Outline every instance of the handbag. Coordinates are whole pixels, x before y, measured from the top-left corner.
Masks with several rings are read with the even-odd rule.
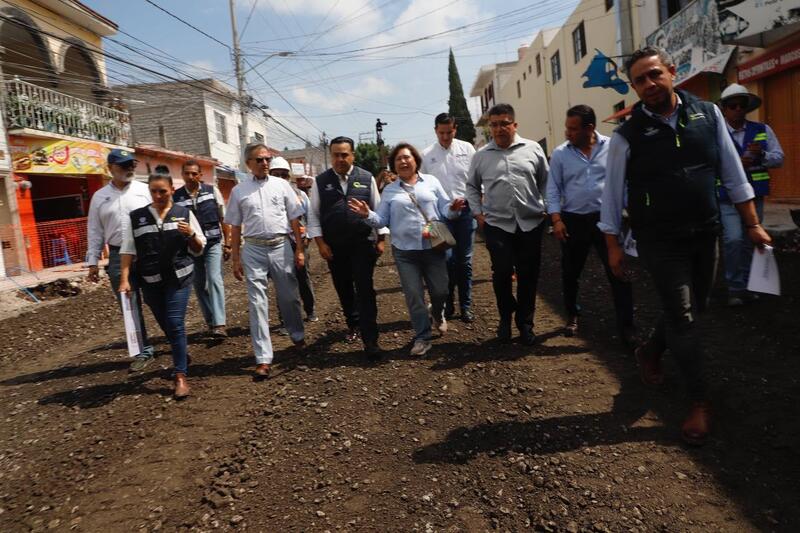
[[[427,236],[431,243],[431,249],[438,251],[445,251],[455,246],[456,241],[446,224],[437,220],[430,220],[420,206],[417,201],[414,193],[403,188],[409,196],[412,202],[418,210],[426,223],[426,227],[423,231],[423,237]]]

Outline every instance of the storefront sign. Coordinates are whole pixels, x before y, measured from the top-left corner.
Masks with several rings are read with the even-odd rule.
[[[773,75],[794,66],[800,65],[800,42],[798,42],[775,51],[768,53],[738,67],[738,82],[743,83],[750,82],[768,76]]]
[[[800,0],[715,0],[718,5],[720,33],[724,42],[747,44],[758,46],[751,38],[772,30],[780,29],[792,24],[800,23]]]
[[[107,175],[106,157],[109,150],[98,143],[89,142],[54,140],[12,136],[9,143],[13,172],[20,174],[54,174]]]

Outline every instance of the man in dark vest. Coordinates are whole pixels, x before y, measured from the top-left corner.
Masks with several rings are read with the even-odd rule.
[[[386,230],[379,230],[378,234],[358,216],[348,209],[348,200],[355,198],[368,203],[373,211],[378,207],[380,200],[376,182],[370,173],[354,165],[354,141],[346,137],[335,137],[329,146],[333,166],[315,178],[315,185],[311,189],[307,231],[307,237],[315,240],[322,258],[328,262],[332,278],[349,328],[348,341],[355,342],[360,335],[367,355],[371,360],[379,357],[376,296],[373,284],[373,273],[376,260],[383,252]]]
[[[767,124],[746,120],[746,115],[761,106],[761,98],[748,92],[744,86],[733,83],[723,91],[719,103],[729,131],[746,173],[755,193],[755,204],[759,219],[763,219],[764,199],[770,192],[770,176],[767,169],[782,167],[784,158],[784,154],[774,132]],[[725,279],[728,290],[728,306],[740,306],[756,297],[755,293],[748,292],[747,288],[753,248],[746,236],[746,230],[743,226],[735,206],[731,201],[724,188],[720,186],[719,191],[721,221],[723,226],[723,258]]]
[[[175,204],[188,208],[193,212],[202,227],[206,242],[202,255],[194,257],[195,267],[194,287],[201,310],[210,334],[216,337],[226,337],[225,295],[222,274],[222,260],[230,256],[229,233],[221,222],[224,218],[224,201],[217,187],[202,182],[202,173],[199,163],[194,160],[187,160],[182,167],[182,175],[185,185],[175,191],[173,198]]]
[[[623,252],[619,237],[627,183],[627,208],[642,264],[650,273],[662,303],[664,313],[650,339],[635,351],[642,380],[650,386],[663,382],[661,355],[668,347],[677,360],[688,386],[693,406],[682,426],[682,439],[689,444],[702,445],[710,430],[710,409],[702,367],[703,351],[696,323],[699,314],[707,305],[717,262],[717,239],[720,225],[715,183],[718,177],[742,219],[751,241],[759,247],[772,241],[760,224],[753,201],[753,188],[748,182],[720,111],[715,105],[699,100],[687,92],[673,90],[675,66],[664,50],[648,47],[633,53],[626,63],[628,76],[641,101],[635,105],[630,119],[615,132],[610,141],[599,227],[606,235],[610,267],[616,276],[624,278]]]

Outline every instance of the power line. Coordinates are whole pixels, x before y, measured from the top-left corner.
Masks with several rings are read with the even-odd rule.
[[[166,9],[160,6],[151,0],[144,0],[144,1],[185,25],[191,28],[228,49],[230,52],[231,48],[228,44],[221,41],[197,27],[178,16],[174,14]]]

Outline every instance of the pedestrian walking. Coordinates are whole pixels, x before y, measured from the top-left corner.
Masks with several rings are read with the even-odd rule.
[[[488,110],[489,125],[493,140],[474,155],[468,173],[466,198],[476,220],[482,228],[491,260],[493,285],[500,319],[496,335],[501,342],[510,342],[512,334],[512,317],[520,333],[521,342],[526,345],[535,345],[534,320],[536,293],[540,267],[542,238],[545,216],[544,194],[548,172],[548,163],[544,152],[539,144],[518,135],[514,109],[510,104],[497,104]],[[512,291],[512,276],[516,273],[517,293],[515,298]]]
[[[224,221],[231,226],[232,266],[235,278],[246,282],[247,286],[251,337],[256,361],[255,377],[259,379],[268,378],[274,355],[269,330],[268,277],[274,282],[279,308],[292,342],[299,348],[306,344],[295,268],[304,266],[304,255],[301,247],[293,251],[288,237],[291,232],[297,241],[301,240],[299,219],[302,214],[302,208],[290,184],[285,180],[269,175],[270,151],[263,143],[252,143],[245,148],[245,159],[251,175],[232,189]]]
[[[663,381],[661,358],[667,347],[675,357],[687,384],[692,406],[682,426],[682,438],[689,444],[702,444],[709,433],[711,414],[703,368],[704,349],[697,325],[698,316],[707,306],[718,257],[717,239],[720,225],[715,183],[718,176],[746,226],[749,240],[760,246],[772,241],[760,224],[753,200],[754,194],[718,107],[672,86],[677,70],[668,54],[657,47],[646,47],[633,53],[626,63],[627,74],[640,100],[634,107],[631,117],[611,136],[607,161],[606,182],[602,198],[600,229],[605,233],[611,270],[621,279],[624,275],[624,253],[619,241],[622,211],[625,204],[627,185],[627,208],[640,259],[650,273],[662,303],[663,314],[649,340],[635,351],[643,383],[656,386]]]
[[[206,242],[202,226],[189,208],[173,203],[174,188],[171,176],[167,174],[150,174],[147,185],[153,202],[149,205],[133,210],[123,228],[123,241],[119,252],[121,257],[121,278],[119,288],[120,293],[128,294],[132,292],[132,276],[131,267],[135,259],[137,267],[135,275],[141,285],[143,298],[170,343],[173,361],[174,383],[174,395],[176,399],[186,398],[191,391],[186,379],[188,372],[188,361],[185,317],[194,274],[195,262],[192,256],[197,257],[202,255]]]
[[[770,178],[769,169],[782,167],[785,155],[775,134],[768,124],[747,120],[746,115],[760,107],[761,99],[741,85],[733,83],[722,92],[719,104],[737,152],[740,158],[749,182],[753,187],[755,196],[754,201],[759,220],[763,220],[764,212],[764,199],[770,193]],[[747,302],[757,298],[757,294],[747,291],[753,247],[735,204],[731,200],[724,187],[718,186],[720,215],[723,229],[723,261],[725,280],[728,291],[727,304],[732,307],[740,306]]]
[[[176,190],[173,200],[176,204],[190,209],[200,223],[206,240],[206,244],[202,254],[195,257],[194,287],[201,311],[211,336],[222,338],[227,337],[226,327],[225,295],[221,264],[230,257],[229,231],[222,223],[225,210],[223,197],[216,186],[202,183],[202,172],[199,163],[194,160],[188,160],[182,166],[183,186]]]
[[[321,257],[328,262],[332,278],[349,330],[347,341],[354,342],[360,337],[363,342],[365,354],[374,360],[380,357],[378,338],[376,295],[373,284],[373,273],[377,258],[384,253],[386,229],[377,232],[357,215],[348,209],[348,201],[353,198],[366,202],[373,211],[380,205],[380,197],[375,180],[370,173],[355,165],[354,141],[347,137],[335,137],[330,144],[332,167],[315,177],[315,186],[311,188],[307,235],[315,240]]]
[[[603,265],[610,284],[616,313],[616,322],[618,334],[624,345],[630,346],[634,337],[632,287],[630,281],[617,278],[610,269],[604,235],[597,226],[600,218],[601,198],[605,181],[609,138],[596,131],[596,117],[593,109],[586,105],[576,105],[566,112],[565,133],[566,141],[557,147],[551,155],[547,188],[547,207],[553,227],[553,235],[560,241],[562,253],[562,287],[567,319],[564,332],[568,336],[576,336],[581,308],[578,302],[579,279],[590,250],[594,248]]]
[[[398,143],[389,155],[390,169],[400,178],[384,188],[381,202],[376,211],[370,209],[367,202],[354,198],[349,200],[350,209],[373,227],[389,227],[392,237],[392,251],[415,335],[411,352],[411,356],[422,356],[431,349],[431,317],[425,302],[424,288],[427,287],[430,298],[433,327],[443,334],[447,331],[447,322],[443,315],[448,286],[446,258],[445,251],[432,248],[429,235],[430,222],[458,216],[466,202],[461,198],[451,201],[436,177],[417,172],[423,160],[417,150],[409,143]]]
[[[436,176],[452,199],[465,199],[466,194],[467,174],[475,150],[472,144],[455,138],[457,132],[456,119],[445,112],[436,116],[434,123],[437,141],[423,150],[421,172]],[[462,322],[473,322],[474,316],[471,308],[472,298],[472,268],[474,237],[477,223],[467,201],[464,207],[458,217],[446,221],[457,244],[449,251],[448,263],[449,291],[445,309],[445,318],[450,319],[455,315],[455,294],[457,289]]]
[[[99,282],[99,272],[98,263],[104,247],[108,245],[109,255],[106,270],[114,294],[121,305],[119,293],[121,276],[120,253],[123,237],[122,229],[131,211],[151,203],[151,197],[147,185],[134,179],[134,170],[137,163],[132,152],[120,149],[114,149],[109,152],[107,160],[112,180],[94,194],[90,203],[87,225],[87,249],[86,260],[89,266],[88,280],[94,282]],[[134,318],[141,332],[142,350],[131,363],[130,371],[141,371],[153,360],[154,350],[148,339],[141,303],[141,295],[137,281],[132,279],[129,294],[132,309],[135,309]]]

